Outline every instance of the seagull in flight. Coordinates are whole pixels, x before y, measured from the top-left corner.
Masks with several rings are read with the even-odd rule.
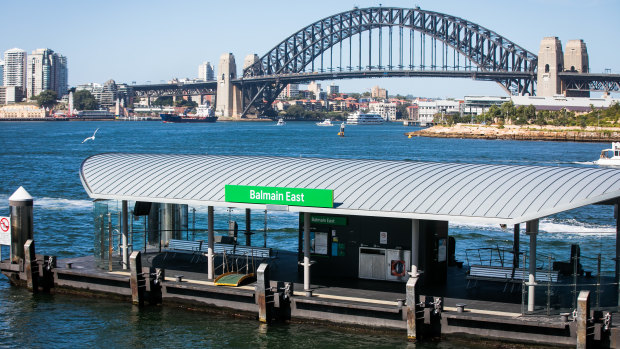
[[[93,140],[93,141],[95,140],[95,136],[99,128],[97,128],[93,134],[92,136],[86,138],[81,142],[84,143],[89,140]]]

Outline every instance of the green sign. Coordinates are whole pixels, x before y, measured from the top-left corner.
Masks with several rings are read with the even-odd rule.
[[[347,224],[347,218],[345,217],[339,217],[327,216],[311,214],[310,216],[312,225],[313,224],[317,224],[337,226],[346,226]],[[300,215],[300,221],[303,225],[304,220],[304,214]]]
[[[333,208],[333,190],[329,189],[318,189],[296,188],[254,186],[229,185],[225,185],[225,200],[229,202],[251,203],[296,206],[320,207]]]

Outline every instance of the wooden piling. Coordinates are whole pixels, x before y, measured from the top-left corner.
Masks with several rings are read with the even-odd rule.
[[[256,291],[255,290],[257,304],[259,309],[259,321],[263,323],[267,323],[270,319],[269,312],[269,306],[267,302],[267,293],[269,289],[269,284],[268,263],[261,263],[257,270],[257,274]]]
[[[24,261],[24,270],[26,275],[27,287],[30,290],[34,293],[38,292],[38,275],[39,275],[35,252],[35,244],[33,239],[28,239],[24,245],[24,254],[25,252]]]
[[[141,257],[141,251],[135,251],[131,253],[129,258],[130,276],[130,283],[132,295],[132,303],[136,305],[142,306],[144,303],[144,296],[145,280],[142,272]]]
[[[577,312],[577,338],[576,349],[587,349],[589,341],[588,336],[588,319],[590,312],[590,307],[589,303],[590,297],[590,292],[585,290],[581,290],[578,297]]]
[[[407,328],[407,335],[408,341],[415,342],[417,341],[417,324],[416,326],[417,318],[417,303],[418,295],[416,295],[416,284],[418,280],[417,269],[414,275],[411,276],[407,282],[406,287],[406,294]]]

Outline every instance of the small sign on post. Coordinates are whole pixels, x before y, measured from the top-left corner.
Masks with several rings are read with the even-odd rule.
[[[0,217],[0,245],[10,245],[11,243],[11,230],[10,217]]]
[[[11,230],[10,217],[0,217],[0,262],[2,259],[2,250],[1,246],[4,245],[11,245]]]

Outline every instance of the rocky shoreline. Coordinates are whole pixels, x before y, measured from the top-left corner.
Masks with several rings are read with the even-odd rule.
[[[426,137],[447,138],[485,139],[492,140],[496,139],[505,140],[525,140],[556,141],[587,142],[615,142],[620,141],[620,128],[604,128],[588,127],[584,128],[572,127],[550,126],[540,126],[532,125],[522,126],[506,125],[502,127],[494,125],[468,125],[459,124],[449,127],[439,125],[417,131],[404,133],[410,138],[420,136]]]

